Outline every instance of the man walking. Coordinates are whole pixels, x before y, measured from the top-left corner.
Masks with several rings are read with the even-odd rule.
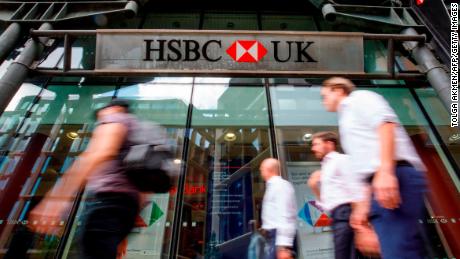
[[[31,222],[59,222],[72,203],[75,194],[87,181],[87,190],[95,196],[94,206],[88,211],[83,227],[81,239],[82,257],[88,259],[115,259],[117,255],[117,247],[126,237],[134,225],[136,216],[139,210],[140,192],[128,179],[123,168],[119,154],[128,150],[131,144],[126,136],[133,133],[133,126],[136,121],[135,117],[128,113],[129,104],[122,100],[114,100],[97,112],[98,125],[94,131],[88,147],[68,170],[59,184],[45,196],[44,200],[31,212]],[[51,224],[46,225],[38,224],[31,227],[37,232],[55,234],[55,225]]]
[[[312,145],[311,149],[317,158],[321,160],[321,171],[314,172],[308,180],[308,184],[311,189],[320,202],[320,206],[330,213],[333,221],[332,223],[335,259],[357,259],[358,255],[354,245],[354,232],[349,222],[352,209],[352,203],[359,201],[360,196],[355,193],[365,191],[360,184],[354,184],[355,179],[352,174],[349,165],[349,157],[336,151],[338,140],[337,134],[333,132],[318,132],[312,136]],[[373,242],[374,246],[373,250],[378,251],[378,242]],[[368,228],[368,233],[373,233],[372,229]],[[374,234],[374,241],[377,239]]]
[[[266,189],[263,200],[262,209],[262,231],[267,243],[264,252],[263,259],[290,259],[294,257],[294,241],[296,233],[296,226],[297,210],[295,192],[291,183],[281,178],[279,161],[273,158],[269,158],[264,160],[260,166],[260,172],[263,179],[266,183]]]
[[[372,184],[372,195],[362,197],[360,202],[353,210],[351,217],[351,225],[358,233],[362,227],[367,225],[369,217],[379,239],[382,258],[414,259],[423,258],[424,250],[419,229],[418,219],[422,218],[424,204],[423,199],[426,188],[423,171],[424,166],[414,148],[408,135],[400,123],[398,117],[383,97],[373,92],[364,90],[354,91],[355,86],[350,80],[340,77],[333,77],[323,82],[321,93],[323,104],[328,111],[338,112],[341,143],[346,154],[350,155],[351,161],[351,170],[359,179],[362,184]],[[366,248],[362,243],[366,238],[358,238],[356,242],[357,247],[361,250]]]

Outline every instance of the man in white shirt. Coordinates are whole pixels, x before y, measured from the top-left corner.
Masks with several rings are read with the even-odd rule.
[[[323,82],[321,93],[324,105],[328,111],[338,112],[341,143],[346,154],[350,155],[352,173],[356,175],[362,184],[370,184],[372,188],[372,195],[361,197],[362,202],[352,209],[351,225],[358,233],[362,226],[366,226],[370,220],[379,238],[382,258],[406,258],[415,259],[424,257],[424,248],[419,231],[418,220],[423,217],[424,195],[426,188],[424,173],[424,165],[417,154],[407,133],[401,125],[397,116],[385,99],[381,96],[373,92],[364,90],[354,91],[355,86],[350,80],[340,77],[333,77]],[[356,244],[359,250],[366,248],[360,243],[363,239],[357,239]]]
[[[260,166],[260,172],[263,179],[266,183],[266,189],[263,200],[262,209],[262,231],[267,241],[267,243],[263,259],[290,259],[294,257],[294,241],[296,233],[296,228],[297,210],[295,192],[291,183],[281,178],[279,160],[272,158],[268,158],[263,161]]]
[[[358,193],[366,191],[361,184],[356,182],[358,178],[354,178],[349,166],[350,162],[348,155],[341,154],[336,151],[338,140],[337,134],[333,132],[318,132],[313,135],[311,149],[317,158],[321,160],[321,171],[317,171],[312,174],[308,181],[309,186],[317,197],[322,208],[329,212],[333,221],[332,224],[334,245],[335,259],[355,259],[359,257],[354,245],[354,232],[349,223],[352,207],[352,203],[358,202],[362,194]],[[378,251],[378,243],[374,234],[374,250]],[[368,229],[369,234],[374,233],[370,226]]]

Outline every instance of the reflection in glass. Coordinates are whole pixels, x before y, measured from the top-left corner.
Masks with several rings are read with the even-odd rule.
[[[203,21],[203,29],[230,30],[258,30],[257,15],[256,13],[205,13]]]
[[[433,88],[424,88],[422,89],[416,89],[415,91],[419,97],[422,104],[428,113],[437,130],[441,136],[443,141],[447,147],[458,168],[460,167],[460,127],[450,127],[450,115],[441,102],[438,96]]]
[[[101,93],[113,91],[114,87],[106,86],[99,87],[95,86],[81,89],[74,86],[50,86],[40,93],[40,101],[31,108],[31,116],[26,118],[17,136],[9,148],[9,153],[2,163],[2,174],[11,174],[3,189],[9,195],[3,197],[1,201],[0,248],[0,255],[5,255],[5,258],[40,258],[53,257],[60,240],[59,236],[49,236],[37,235],[28,231],[27,225],[40,223],[27,221],[29,211],[37,204],[47,191],[51,190],[62,174],[80,152],[85,148],[91,133],[94,121],[92,114],[93,108],[108,101],[111,97],[97,97]],[[24,98],[12,100],[8,108],[19,112],[26,102],[30,102],[30,96],[25,95]],[[61,234],[67,223],[68,215],[64,215],[63,220],[57,223]],[[31,94],[36,94],[38,90],[33,87],[26,90]]]
[[[333,251],[329,225],[327,219],[328,215],[315,206],[313,195],[305,183],[312,172],[321,166],[311,151],[310,134],[320,131],[338,131],[336,114],[326,112],[321,106],[320,87],[295,87],[287,85],[279,85],[271,88],[272,103],[277,145],[281,161],[289,180],[293,182],[296,192],[299,209],[298,228],[300,234],[299,245],[303,258],[325,258],[333,257]],[[444,154],[421,111],[410,92],[407,88],[374,88],[368,89],[382,94],[395,111],[413,142],[415,147],[428,169],[426,176],[431,190],[427,196],[427,207],[426,218],[419,220],[426,233],[424,237],[426,248],[430,258],[439,257],[446,257],[446,251],[439,237],[447,237],[449,246],[455,245],[458,239],[452,234],[458,232],[457,224],[441,225],[439,229],[429,221],[437,215],[447,218],[455,218],[459,207],[458,190],[456,186],[458,179],[452,176],[448,162],[443,158]],[[317,254],[320,248],[322,254]]]
[[[319,87],[302,87],[290,85],[280,85],[270,88],[274,122],[278,152],[283,170],[288,179],[295,186],[297,205],[299,209],[298,218],[298,253],[304,258],[333,258],[334,256],[329,216],[320,208],[315,205],[316,198],[306,184],[307,180],[314,171],[320,169],[320,163],[311,151],[311,135],[320,131],[337,131],[337,115],[326,111],[322,106]]]
[[[118,92],[117,97],[132,100],[133,108],[133,112],[142,120],[147,120],[156,122],[167,128],[168,137],[174,147],[175,145],[176,162],[180,164],[182,157],[182,153],[187,117],[187,112],[191,97],[193,78],[184,77],[180,78],[169,77],[171,78],[154,78],[152,82],[123,87]],[[163,258],[168,257],[172,236],[172,223],[174,219],[178,179],[176,178],[173,183],[174,189],[170,193],[150,195],[147,199],[149,201],[141,213],[139,219],[143,219],[145,224],[138,224],[138,228],[133,231],[129,237],[127,254],[126,258]]]
[[[146,15],[145,22],[143,26],[144,29],[199,29],[200,13],[153,13]]]
[[[268,14],[261,14],[262,30],[276,30],[299,31],[316,31],[318,30],[315,23],[313,16],[299,15],[290,15]]]
[[[181,161],[187,114],[192,88],[192,78],[155,78],[147,83],[123,86],[117,91],[116,97],[126,99],[131,101],[130,109],[140,120],[156,122],[167,128],[170,144],[176,147],[175,152],[179,165]],[[145,195],[142,209],[136,220],[136,226],[128,237],[128,244],[125,258],[164,258],[168,256],[172,235],[172,224],[174,217],[178,179],[174,179],[175,189],[169,193],[149,195]],[[87,208],[91,206],[92,199],[88,195],[80,205],[77,215],[77,219],[72,230],[71,239],[66,250],[70,258],[78,258],[78,246],[76,242],[80,230],[79,225],[84,219]]]
[[[243,87],[229,86],[232,80],[228,80],[229,84],[212,84],[209,79],[208,84],[197,84],[194,89],[192,123],[192,128],[189,147],[184,195],[183,215],[181,225],[179,255],[188,258],[196,258],[204,255],[208,258],[245,257],[249,241],[250,229],[249,221],[254,219],[258,220],[263,191],[263,182],[260,178],[258,168],[262,160],[271,155],[268,130],[268,115],[265,91],[263,87]]]

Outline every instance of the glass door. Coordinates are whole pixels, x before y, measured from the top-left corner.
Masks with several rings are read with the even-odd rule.
[[[179,258],[245,258],[251,232],[250,220],[258,220],[263,195],[264,185],[260,177],[258,168],[261,161],[271,155],[269,132],[269,125],[266,92],[261,80],[257,80],[250,85],[243,83],[238,83],[236,79],[222,78],[195,78],[193,101],[193,107],[184,194],[183,211],[180,229]]]

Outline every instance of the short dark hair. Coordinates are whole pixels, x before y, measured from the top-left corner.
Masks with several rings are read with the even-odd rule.
[[[339,145],[338,144],[338,139],[339,141],[338,135],[337,133],[330,131],[322,131],[324,132],[319,132],[315,133],[312,137],[312,141],[314,139],[321,139],[321,140],[326,142],[326,141],[334,143],[335,146]]]
[[[108,103],[100,108],[99,108],[94,111],[94,115],[97,119],[97,114],[102,110],[107,108],[117,106],[125,108],[125,110],[128,114],[130,111],[130,103],[129,101],[125,99],[116,98],[114,99],[113,99]]]

